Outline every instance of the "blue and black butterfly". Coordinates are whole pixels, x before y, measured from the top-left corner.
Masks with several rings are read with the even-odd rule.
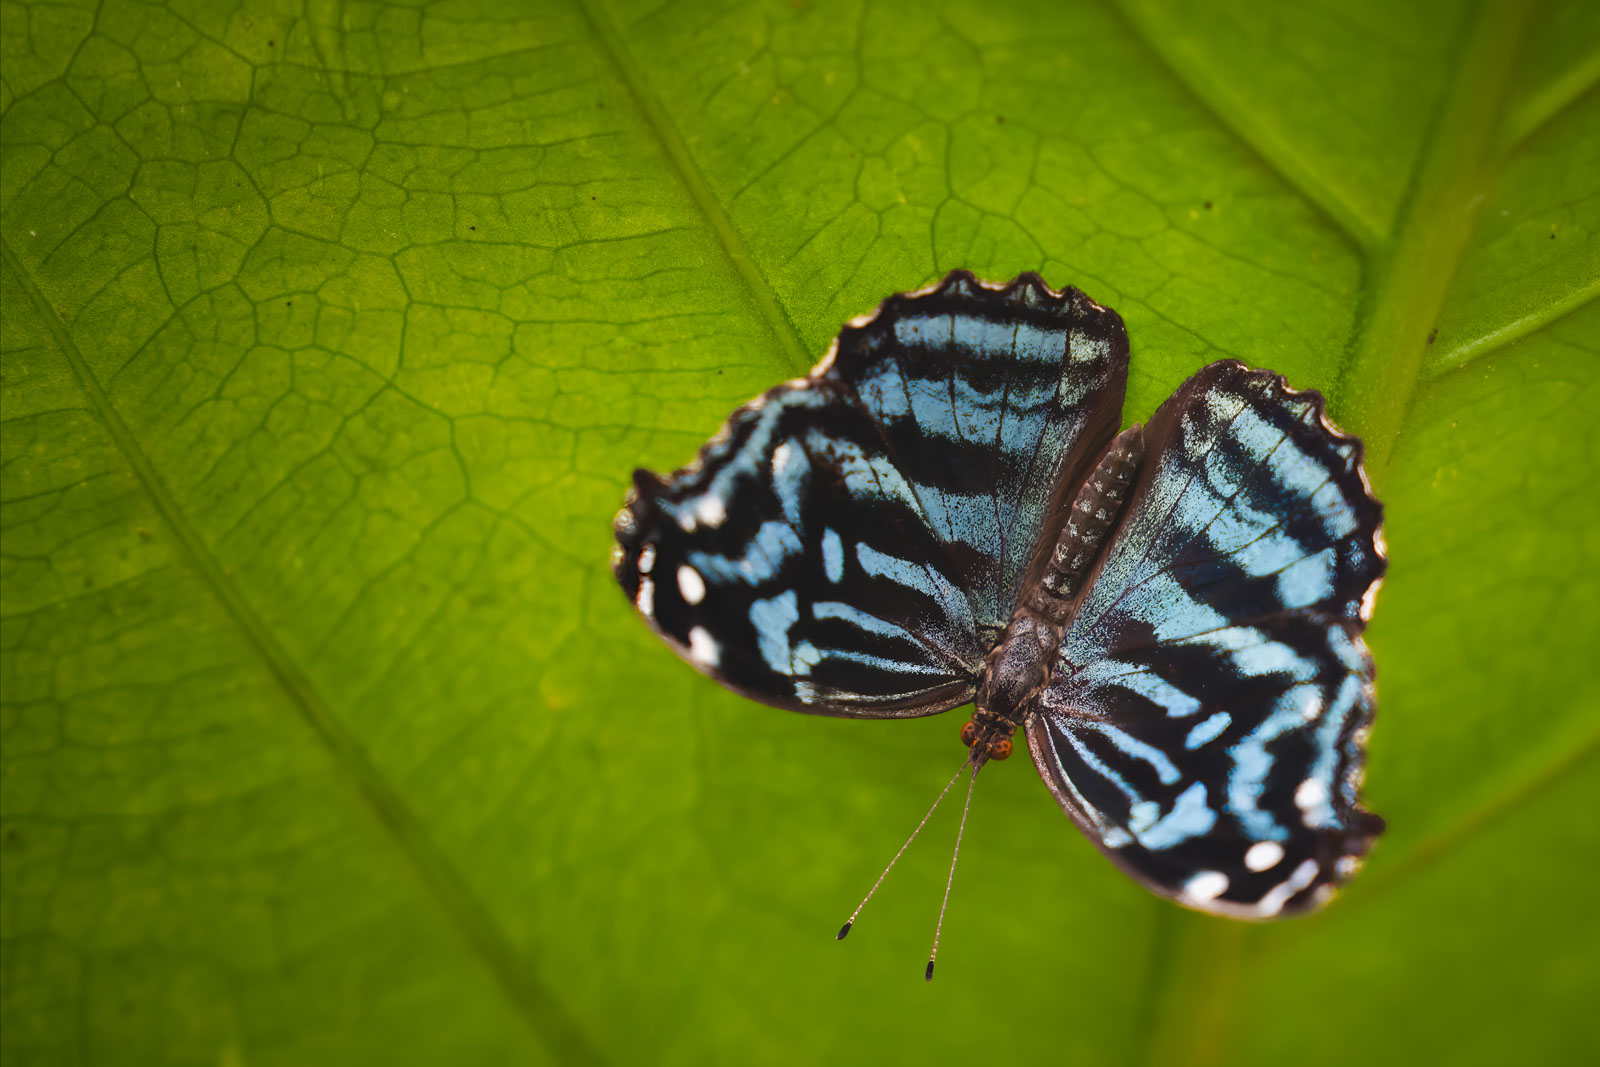
[[[929,289],[889,297],[875,313],[848,323],[819,367],[739,408],[691,465],[663,478],[641,469],[615,525],[614,573],[640,612],[677,652],[722,684],[763,703],[809,713],[866,718],[917,717],[976,702],[962,733],[973,777],[987,760],[1005,758],[1020,727],[1043,780],[1070,817],[1111,860],[1151,890],[1197,910],[1255,920],[1317,908],[1354,872],[1384,823],[1361,808],[1358,794],[1373,709],[1373,663],[1361,637],[1385,568],[1379,507],[1363,475],[1361,444],[1328,423],[1321,396],[1232,360],[1209,364],[1179,387],[1147,424],[1119,432],[1129,352],[1121,318],[1071,287],[1056,293],[1033,273],[993,287],[960,270]]]

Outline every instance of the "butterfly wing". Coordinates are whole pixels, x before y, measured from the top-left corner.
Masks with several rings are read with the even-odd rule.
[[[699,669],[752,699],[796,710],[881,717],[938,711],[970,699],[970,666],[980,655],[971,608],[955,571],[932,535],[910,488],[885,457],[873,421],[836,383],[809,379],[781,386],[739,410],[693,465],[663,481],[646,472],[635,473],[635,490],[617,520],[616,574],[639,610],[671,645]]]
[[[930,714],[966,702],[987,645],[1001,626],[1065,470],[1085,468],[1120,420],[1128,348],[1119,318],[1071,289],[1055,294],[1033,274],[991,288],[958,271],[930,290],[890,298],[875,314],[846,325],[828,356],[809,377],[780,385],[737,411],[691,465],[663,479],[642,470],[617,522],[613,568],[625,592],[668,643],[699,669],[750,698],[793,710],[867,718]]]
[[[1383,823],[1359,806],[1358,791],[1373,708],[1373,664],[1361,636],[1384,567],[1379,510],[1361,471],[1361,445],[1328,425],[1319,394],[1291,392],[1280,377],[1229,361],[1210,365],[1178,389],[1146,427],[1144,462],[1121,521],[1063,637],[1056,674],[1028,725],[1029,748],[1047,784],[1069,814],[1114,861],[1152,889],[1192,908],[1246,918],[1267,918],[1317,906],[1353,872]]]
[[[1065,495],[1081,483],[1106,442],[1120,428],[1129,350],[1121,318],[1072,288],[1056,294],[1035,274],[1023,274],[1004,287],[987,288],[966,271],[956,271],[930,290],[890,297],[876,315],[848,324],[839,337],[826,376],[848,385],[878,423],[887,455],[914,492],[930,528],[960,572],[985,644],[992,644],[1011,616],[1019,585],[1041,539],[1055,540],[1046,516],[1063,520]]]

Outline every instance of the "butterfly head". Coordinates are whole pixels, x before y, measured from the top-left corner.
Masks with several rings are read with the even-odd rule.
[[[1007,720],[984,716],[980,713],[963,725],[961,733],[962,744],[973,752],[972,760],[980,764],[989,760],[1004,760],[1011,755],[1013,747],[1011,735],[1016,727]],[[980,723],[979,718],[987,720]]]

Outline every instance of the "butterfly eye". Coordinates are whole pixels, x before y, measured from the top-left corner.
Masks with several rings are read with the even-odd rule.
[[[998,760],[1004,760],[1010,756],[1012,752],[1012,743],[1010,739],[1006,738],[995,742],[989,746],[989,755],[991,759]]]
[[[963,725],[961,733],[961,740],[963,745],[970,748],[973,744],[976,738],[976,728],[974,723],[969,720]]]

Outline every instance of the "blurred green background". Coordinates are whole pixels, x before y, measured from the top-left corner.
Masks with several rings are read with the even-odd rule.
[[[1106,1064],[1563,1063],[1594,1055],[1600,994],[1600,303],[1600,4],[1102,2],[524,2],[6,0],[0,36],[3,542],[0,1044],[7,1067],[54,1064],[1061,1062]],[[876,724],[790,716],[738,700],[682,665],[634,616],[608,576],[609,523],[632,467],[681,465],[737,403],[815,362],[843,320],[957,266],[997,280],[1035,269],[1121,311],[1133,342],[1128,422],[1206,361],[1235,356],[1326,392],[1338,420],[1367,439],[1393,561],[1371,630],[1381,694],[1366,794],[1391,825],[1367,870],[1325,915],[1263,928],[1206,920],[1159,901],[1114,871],[1059,812],[1025,759],[995,768],[977,795],[934,984],[920,979],[956,815],[943,811],[842,946],[832,934],[959,760],[959,716]]]

